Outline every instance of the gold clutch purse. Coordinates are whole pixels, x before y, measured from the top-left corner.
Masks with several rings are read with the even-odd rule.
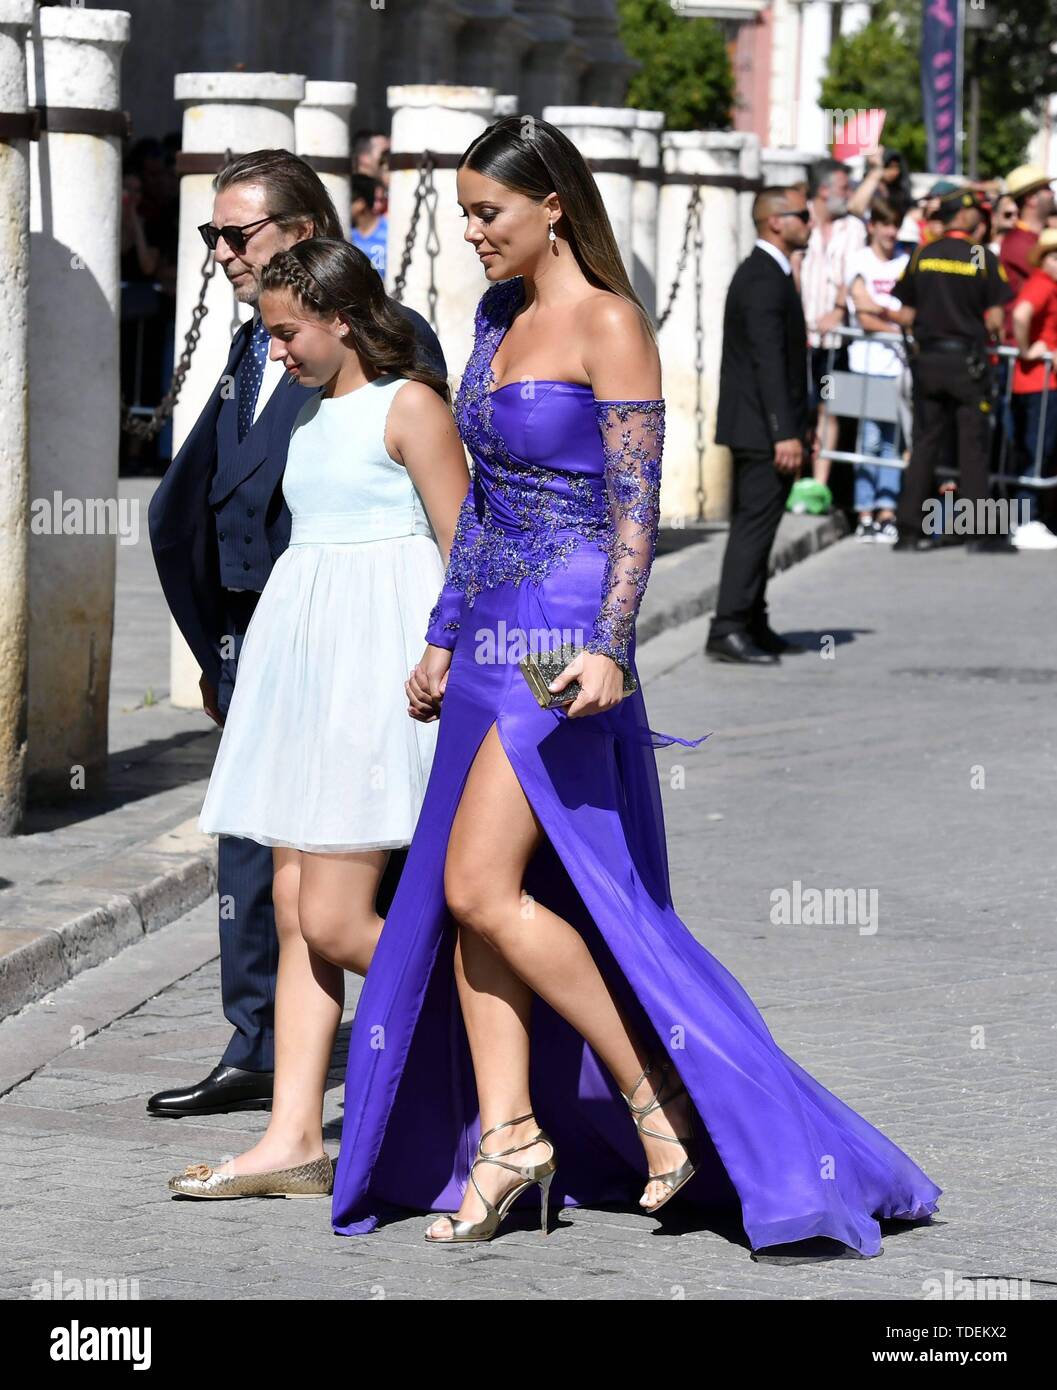
[[[541,708],[553,708],[572,703],[582,691],[580,680],[573,679],[561,692],[551,692],[547,687],[574,658],[582,649],[568,643],[551,651],[526,656],[518,664],[533,694]],[[627,695],[638,689],[638,682],[629,670],[622,668],[624,680],[623,693]]]

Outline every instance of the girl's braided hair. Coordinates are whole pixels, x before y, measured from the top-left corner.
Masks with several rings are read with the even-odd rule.
[[[346,340],[355,349],[365,368],[381,374],[394,374],[426,383],[450,405],[447,381],[417,359],[417,344],[414,329],[386,295],[382,279],[366,255],[344,239],[310,238],[274,255],[260,273],[260,291],[290,290],[309,313],[326,320],[339,315],[351,330]]]

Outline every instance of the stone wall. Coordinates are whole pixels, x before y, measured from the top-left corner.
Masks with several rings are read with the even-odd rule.
[[[123,64],[123,93],[137,136],[160,135],[181,129],[182,111],[171,95],[175,72],[227,71],[241,64],[247,72],[295,72],[316,79],[356,82],[360,99],[352,117],[354,126],[389,128],[385,89],[392,84],[479,84],[519,95],[520,109],[540,116],[545,105],[621,105],[634,67],[617,36],[616,0],[386,0],[376,9],[366,0],[318,0],[294,4],[274,0],[128,0],[124,6],[132,15],[132,36]]]

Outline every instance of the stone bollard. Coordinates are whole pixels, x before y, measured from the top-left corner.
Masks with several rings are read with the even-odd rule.
[[[52,800],[101,791],[108,749],[108,711],[117,544],[135,542],[146,518],[118,503],[119,407],[119,252],[123,115],[120,111],[120,61],[129,33],[129,14],[120,11],[50,7],[41,9],[26,46],[29,102],[56,110],[31,152],[31,267],[29,291],[30,472],[28,777],[30,793]]]
[[[807,181],[810,167],[815,161],[826,157],[821,153],[812,153],[804,150],[784,148],[763,148],[760,153],[761,175],[765,186],[790,186]]]
[[[175,344],[175,356],[178,363],[201,289],[204,264],[213,265],[197,227],[211,220],[214,196],[213,179],[228,149],[235,156],[261,149],[295,149],[294,111],[305,95],[305,78],[294,74],[222,72],[176,74],[174,88],[176,100],[184,103],[183,139],[177,167],[181,175]],[[173,450],[174,458],[208,400],[225,365],[234,331],[252,312],[249,306],[238,304],[223,272],[218,267],[208,285],[200,338],[173,414]],[[175,623],[171,624],[170,697],[174,707],[201,708],[198,666]]]
[[[25,808],[27,757],[27,690],[29,619],[27,518],[30,489],[27,428],[27,393],[29,241],[29,140],[25,40],[34,16],[33,0],[0,0],[0,281],[0,836],[14,835],[20,828]]]
[[[660,197],[660,138],[665,118],[663,112],[637,110],[636,125],[632,133],[632,155],[640,169],[634,181],[632,199],[632,284],[649,314],[655,318],[657,311],[657,227]]]
[[[307,161],[318,172],[334,203],[347,237],[351,224],[351,167],[349,118],[357,99],[357,84],[348,82],[307,80],[305,84],[305,97],[295,110],[295,129],[296,153]]]
[[[693,228],[680,286],[668,318],[659,335],[667,413],[662,512],[670,519],[719,521],[729,514],[731,467],[730,451],[713,443],[721,358],[723,314],[726,292],[737,265],[751,247],[745,216],[758,184],[758,159],[758,140],[754,135],[730,132],[667,132],[660,137],[664,175],[661,189],[658,241],[658,306],[662,311],[668,304],[684,238],[689,203],[695,186],[700,188],[700,233]],[[699,255],[694,243],[699,234],[703,243]]]
[[[437,85],[403,85],[388,88],[388,103],[392,112],[386,290],[392,293],[400,270],[420,176],[417,168],[421,152],[429,150],[440,158],[431,175],[435,196],[428,193],[419,210],[417,231],[401,300],[430,320],[441,341],[452,377],[458,380],[472,348],[474,313],[488,283],[472,247],[465,240],[465,222],[457,203],[455,164],[469,144],[494,121],[496,94],[492,88]],[[431,218],[436,231],[435,256],[430,256]]]
[[[588,162],[600,190],[629,279],[633,276],[633,249],[632,218],[634,181],[638,167],[633,151],[632,134],[636,129],[639,113],[631,108],[555,106],[543,107],[543,118],[560,129],[573,143]]]

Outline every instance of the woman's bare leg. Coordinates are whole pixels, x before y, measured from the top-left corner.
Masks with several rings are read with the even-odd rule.
[[[335,956],[344,955],[350,969],[365,973],[381,926],[373,905],[388,851],[371,851],[363,854],[323,855],[276,847],[273,851],[273,899],[280,948],[275,1007],[275,1079],[271,1117],[267,1130],[256,1145],[215,1170],[222,1173],[250,1173],[299,1166],[323,1156],[322,1111],[327,1076],[344,1002],[343,967],[322,955],[313,943],[316,938]]]
[[[543,834],[493,726],[483,741],[470,770],[452,826],[445,869],[445,893],[450,910],[458,922],[463,978],[458,982],[475,1067],[483,1130],[528,1111],[528,1044],[526,994],[519,994],[512,979],[540,995],[584,1037],[613,1075],[622,1091],[629,1094],[647,1062],[646,1054],[609,991],[581,935],[565,919],[523,896],[523,874]],[[642,1138],[651,1172],[675,1169],[687,1157],[682,1146],[646,1136]],[[662,1133],[686,1133],[687,1105],[684,1094],[649,1116],[648,1125]],[[518,1180],[496,1165],[477,1164],[476,1179],[493,1203]],[[533,1120],[502,1131],[486,1142],[486,1152],[513,1146],[532,1136]],[[458,1213],[461,1219],[480,1220],[485,1211],[471,1184]],[[640,1202],[649,1209],[668,1192],[662,1183],[650,1181]],[[522,1164],[541,1162],[550,1150],[536,1144],[515,1155]],[[450,1223],[441,1217],[429,1230],[440,1239],[450,1234]],[[644,1105],[653,1093],[649,1077],[632,1098]]]
[[[306,854],[302,856],[297,911],[301,932],[315,953],[332,964],[359,975],[366,975],[383,926],[374,904],[390,851],[377,850],[340,854]]]

